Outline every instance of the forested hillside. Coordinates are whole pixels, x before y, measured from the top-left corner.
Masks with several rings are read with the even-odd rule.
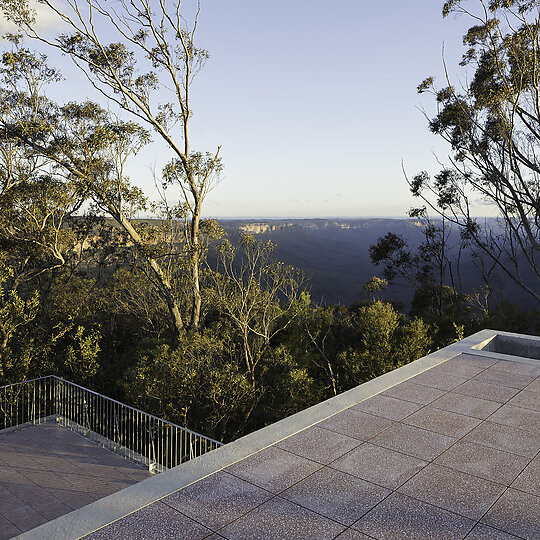
[[[268,234],[245,224],[228,224],[229,234],[215,222],[201,221],[205,251],[201,253],[201,314],[199,326],[178,333],[167,303],[147,259],[149,252],[165,269],[182,318],[188,320],[191,307],[189,268],[182,257],[182,223],[153,220],[132,221],[148,248],[143,254],[110,219],[69,217],[60,228],[42,232],[40,244],[20,235],[23,228],[13,235],[13,213],[2,229],[2,287],[0,377],[6,383],[53,373],[120,399],[137,407],[221,440],[228,440],[311,405],[415,359],[483,327],[538,333],[538,313],[508,302],[489,302],[489,296],[479,288],[476,295],[461,292],[449,286],[411,289],[414,298],[410,309],[399,302],[383,301],[383,294],[392,299],[383,278],[364,279],[358,270],[353,280],[358,294],[351,304],[320,303],[312,298],[312,281],[302,267],[294,267],[280,260],[279,247],[268,240]],[[305,224],[285,227],[285,254],[293,252],[322,268],[330,250],[336,276],[343,260],[365,260],[364,276],[370,276],[369,247],[351,254],[352,241],[334,242],[331,248],[324,247],[337,230],[304,229]],[[309,232],[314,232],[321,251],[309,255]],[[64,263],[58,265],[49,252],[53,244]],[[375,229],[379,235],[391,223],[385,220]],[[370,226],[367,220],[360,230],[346,229],[357,234]],[[283,230],[274,230],[272,238],[278,241]]]
[[[381,273],[383,268],[375,266],[370,258],[369,248],[389,232],[404,236],[412,250],[416,250],[425,238],[421,221],[417,219],[380,218],[339,219],[246,220],[220,220],[221,224],[233,238],[237,238],[243,233],[252,233],[261,240],[269,240],[276,244],[276,256],[287,263],[302,269],[309,277],[309,289],[313,300],[319,303],[348,305],[366,298],[363,284],[373,276]],[[488,281],[491,287],[491,301],[496,304],[507,298],[527,309],[535,306],[537,301],[491,265],[485,256],[473,256],[472,249],[463,249],[460,255],[460,232],[455,226],[448,234],[448,253],[453,262],[453,280],[461,291],[470,294],[475,290],[480,290]],[[402,303],[405,310],[409,310],[415,287],[403,279],[395,279],[382,294],[382,298]],[[523,274],[526,281],[533,287],[537,279],[531,270],[526,269]],[[488,218],[487,223],[495,229],[498,223]],[[447,275],[447,284],[451,284],[452,277]]]

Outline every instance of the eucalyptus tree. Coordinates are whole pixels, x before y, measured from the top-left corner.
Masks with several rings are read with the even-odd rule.
[[[253,389],[257,387],[257,373],[258,365],[274,338],[292,323],[297,314],[301,294],[302,274],[295,268],[273,259],[272,254],[276,247],[270,242],[262,242],[249,235],[243,235],[239,246],[234,246],[227,240],[223,241],[219,248],[217,267],[218,272],[212,274],[218,308],[230,320],[237,331],[241,342],[242,355]]]
[[[418,221],[424,238],[422,242],[413,250],[409,243],[403,236],[390,232],[378,239],[376,244],[370,246],[369,251],[371,261],[376,267],[384,263],[382,275],[385,279],[393,283],[398,277],[414,289],[413,306],[418,298],[423,298],[423,304],[428,298],[429,311],[436,311],[441,318],[445,304],[453,298],[457,300],[460,296],[460,265],[463,254],[463,246],[460,240],[451,243],[452,230],[444,220],[431,220],[423,211],[421,215],[413,215]]]
[[[496,265],[535,299],[540,300],[540,234],[540,67],[538,60],[540,51],[540,2],[533,0],[449,0],[444,4],[443,15],[458,14],[470,17],[472,24],[463,39],[467,49],[460,64],[468,70],[468,79],[458,88],[447,78],[442,88],[436,88],[432,76],[419,85],[419,92],[431,92],[435,97],[438,111],[429,124],[431,131],[447,140],[452,147],[451,165],[432,178],[424,171],[410,180],[412,193],[421,197],[430,208],[462,227],[463,239]],[[471,207],[477,197],[495,207],[499,216],[497,224],[482,224],[472,214]],[[536,285],[525,279],[524,273],[533,273]]]
[[[17,24],[27,35],[69,56],[95,89],[99,91],[108,103],[146,125],[164,142],[170,151],[170,159],[163,172],[163,185],[175,185],[189,215],[186,250],[189,265],[192,299],[190,327],[198,328],[201,313],[200,270],[202,251],[200,243],[200,226],[203,200],[221,171],[220,148],[212,153],[192,150],[190,136],[190,120],[192,116],[191,89],[194,78],[204,65],[209,56],[206,50],[196,45],[195,39],[200,11],[200,0],[187,6],[182,0],[153,2],[149,0],[121,0],[113,5],[101,0],[67,0],[63,2],[39,0],[40,4],[50,9],[63,24],[64,31],[52,38],[38,33],[33,24],[35,16],[27,0],[0,0],[0,4],[6,16]]]
[[[64,226],[66,220],[79,209],[84,197],[73,183],[65,182],[51,171],[51,159],[35,152],[22,142],[19,135],[23,133],[28,137],[31,131],[39,131],[39,120],[34,112],[44,105],[39,96],[44,86],[58,79],[58,74],[53,70],[48,69],[39,59],[20,50],[18,54],[5,53],[0,64],[0,72],[3,82],[0,92],[0,239],[3,255],[17,253],[17,257],[8,257],[12,265],[13,280],[15,284],[34,278],[41,273],[64,265],[73,242],[73,237]],[[15,127],[14,116],[23,114],[24,130],[20,122]],[[24,90],[17,84],[24,78]]]
[[[40,247],[55,260],[57,266],[65,264],[65,253],[73,253],[75,246],[67,241],[76,227],[65,227],[65,221],[86,202],[91,202],[96,209],[115,219],[150,267],[169,309],[172,322],[178,334],[184,331],[184,325],[170,275],[162,268],[141,229],[130,218],[131,211],[145,208],[146,200],[141,190],[130,183],[124,171],[127,158],[139,151],[149,140],[148,132],[135,123],[120,121],[94,102],[58,104],[45,97],[44,87],[59,80],[60,74],[47,66],[45,57],[36,55],[23,48],[17,38],[13,38],[14,48],[3,54],[0,69],[3,78],[0,87],[0,144],[1,150],[0,172],[1,202],[4,208],[0,228],[5,237],[22,245]]]

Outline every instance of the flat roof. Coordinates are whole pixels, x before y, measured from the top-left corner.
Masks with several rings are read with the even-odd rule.
[[[0,539],[10,538],[66,514],[149,477],[149,472],[119,456],[62,427],[56,422],[49,422],[0,434]]]
[[[486,330],[207,454],[28,532],[20,538],[85,538],[90,540],[132,538],[239,539],[397,539],[419,538],[472,539],[540,538],[540,361],[480,349],[500,333]]]

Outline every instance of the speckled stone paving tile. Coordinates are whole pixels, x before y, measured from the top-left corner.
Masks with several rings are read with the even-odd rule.
[[[436,388],[440,390],[449,391],[459,386],[469,379],[469,377],[457,376],[453,374],[437,372],[435,372],[430,369],[410,379],[410,382],[414,384],[424,385],[430,387]]]
[[[509,485],[519,474],[528,463],[530,459],[500,450],[477,444],[463,441],[459,441],[436,459],[434,463],[441,465],[488,480],[506,485]]]
[[[226,468],[225,471],[274,493],[278,493],[322,467],[320,464],[276,447],[269,447],[238,462]]]
[[[521,390],[536,379],[536,376],[513,373],[496,369],[497,365],[484,371],[473,378],[472,380],[516,388]]]
[[[500,360],[492,367],[498,370],[520,375],[528,375],[536,377],[540,377],[540,364],[538,363],[531,364],[517,361],[512,361]]]
[[[422,405],[390,397],[385,395],[379,394],[352,407],[354,409],[366,413],[397,421],[401,420],[407,416],[415,412],[422,407]]]
[[[279,442],[275,446],[301,456],[323,464],[326,464],[340,457],[359,445],[362,442],[357,439],[338,433],[329,434],[327,430],[314,426],[300,432]]]
[[[406,381],[384,391],[381,395],[388,396],[407,401],[409,401],[423,405],[430,403],[445,394],[446,392],[438,389]]]
[[[46,522],[47,520],[44,516],[25,503],[23,503],[14,508],[11,509],[8,514],[2,514],[6,518],[18,528],[22,531],[30,530]]]
[[[430,464],[398,489],[399,492],[416,498],[473,520],[479,520],[483,515],[504,491],[505,487],[495,483],[456,471]]]
[[[0,485],[3,490],[0,495],[0,513],[23,532],[88,504],[138,481],[128,476],[128,472],[139,474],[141,479],[149,477],[149,472],[115,454],[96,445],[77,434],[69,431],[54,422],[36,425],[0,435],[0,462],[4,464],[0,466]],[[98,464],[106,473],[99,476],[94,474],[94,469]]]
[[[466,435],[462,440],[480,444],[530,458],[532,459],[540,450],[540,434],[529,432],[500,424],[485,421]]]
[[[0,540],[7,540],[23,532],[18,528],[6,518],[0,515]]]
[[[462,353],[444,363],[449,364],[454,362],[457,364],[463,364],[473,366],[479,368],[486,369],[500,362],[499,360],[483,356],[479,356],[474,354]]]
[[[32,489],[28,489],[27,484],[22,490],[21,488],[18,498],[38,512],[41,513],[43,508],[54,502],[61,503],[53,497],[46,491],[38,486],[32,486]],[[10,496],[6,494],[5,497],[9,500]]]
[[[330,468],[323,468],[279,495],[284,498],[345,525],[350,525],[356,521],[388,495],[390,491],[355,477]]]
[[[416,427],[403,424],[396,424],[382,433],[371,441],[373,444],[401,452],[423,460],[432,460],[444,451],[458,439]]]
[[[393,490],[402,484],[427,465],[427,462],[389,449],[366,443],[333,463],[331,467]]]
[[[526,387],[525,390],[528,391],[539,393],[540,393],[540,378],[537,379]]]
[[[430,407],[435,408],[484,420],[496,411],[501,405],[500,403],[466,395],[451,392],[444,395],[432,403]]]
[[[519,540],[518,537],[509,534],[499,530],[491,528],[481,524],[475,525],[475,527],[467,537],[467,540]]]
[[[324,428],[363,441],[372,437],[394,424],[394,421],[389,419],[364,413],[351,408],[341,412],[317,424],[318,427]]]
[[[466,518],[398,493],[393,493],[381,503],[353,525],[353,528],[380,540],[422,540],[429,539],[462,540],[476,522]]]
[[[73,490],[73,484],[67,481],[63,476],[52,471],[29,470],[19,471],[19,472],[36,485],[40,486],[50,493],[54,490],[60,489],[65,490]],[[21,482],[22,486],[26,485],[26,482]]]
[[[532,460],[511,485],[512,488],[518,489],[540,497],[540,456],[538,456]]]
[[[540,412],[513,406],[508,404],[506,404],[498,410],[490,417],[490,421],[512,427],[535,433],[540,434]]]
[[[476,365],[476,362],[471,363],[463,358],[464,354],[437,365],[429,370],[435,373],[445,373],[454,376],[471,378],[493,365],[496,362],[491,362],[486,365]]]
[[[9,520],[10,513],[18,508],[27,505],[24,501],[15,495],[10,491],[6,489],[2,489],[1,493],[0,502],[0,514]]]
[[[208,537],[212,531],[203,526],[161,502],[157,502],[123,518],[85,537],[85,540],[157,540],[201,540]]]
[[[485,382],[473,379],[471,379],[456,388],[453,392],[498,402],[505,403],[513,397],[519,392],[519,389],[509,387]]]
[[[425,429],[434,432],[458,438],[463,436],[475,427],[480,424],[481,420],[455,413],[428,406],[409,416],[402,421],[405,424]]]
[[[372,540],[372,537],[370,537],[351,528],[349,529],[348,529],[337,537],[336,540]]]
[[[273,494],[225,472],[220,471],[161,500],[166,504],[202,523],[212,530],[216,530],[271,498]]]
[[[275,497],[223,528],[219,530],[219,534],[230,540],[332,540],[345,530],[345,526],[339,524],[280,497]]]
[[[509,488],[503,495],[493,506],[481,521],[485,524],[492,527],[528,540],[538,540],[540,537],[540,497]]]
[[[531,392],[524,389],[508,402],[508,405],[529,409],[540,412],[540,393]]]
[[[50,521],[59,517],[72,511],[72,508],[66,504],[49,497],[47,500],[47,503],[40,507],[39,513],[44,516],[47,521]]]

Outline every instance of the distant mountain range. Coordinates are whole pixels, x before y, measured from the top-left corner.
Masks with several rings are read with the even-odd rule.
[[[367,297],[362,285],[373,276],[381,274],[382,268],[373,266],[369,256],[369,247],[388,232],[402,235],[413,249],[423,241],[421,225],[418,221],[411,219],[365,218],[361,219],[274,219],[270,220],[240,219],[219,219],[220,223],[228,232],[231,239],[238,239],[243,234],[250,233],[262,239],[272,241],[276,246],[275,255],[277,259],[304,270],[308,276],[312,299],[321,304],[349,304]],[[517,286],[499,274],[494,277],[494,298],[499,299],[503,296],[526,307],[532,307],[532,300]],[[481,274],[470,257],[462,257],[459,274],[463,290],[468,292],[483,285]],[[387,288],[384,297],[402,302],[407,309],[413,292],[408,285],[396,282]],[[457,244],[457,230],[450,244]]]

